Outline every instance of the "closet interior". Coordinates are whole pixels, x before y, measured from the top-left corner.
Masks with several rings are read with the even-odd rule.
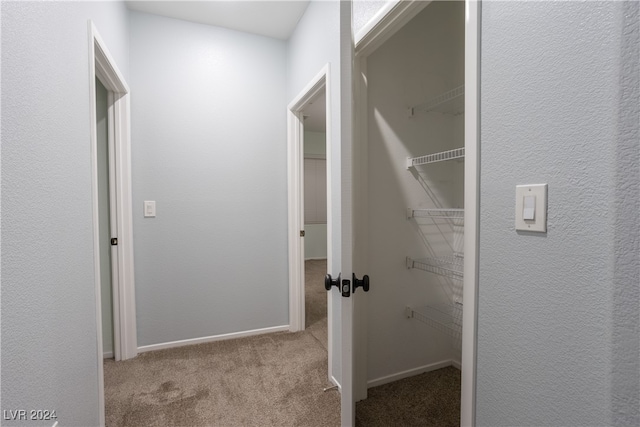
[[[375,291],[368,294],[367,323],[368,332],[367,363],[368,386],[373,387],[450,366],[460,369],[462,332],[464,231],[464,2],[432,2],[367,58],[366,70],[367,92],[367,118],[368,252],[367,267]]]

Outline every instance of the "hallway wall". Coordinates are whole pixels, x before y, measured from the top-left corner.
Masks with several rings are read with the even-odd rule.
[[[138,340],[140,346],[288,325],[287,244],[286,108],[285,41],[137,12],[131,12],[131,86],[135,92],[132,96],[132,158],[135,264]],[[143,200],[156,200],[157,214],[155,218],[143,218]]]
[[[639,136],[640,75],[639,58],[639,4],[635,2],[484,2],[482,6],[480,236],[477,367],[477,426],[534,425],[640,425],[639,292],[640,260],[638,256],[640,195]],[[548,183],[548,232],[544,234],[514,231],[515,185]]]
[[[128,17],[124,4],[113,2],[2,2],[2,219],[1,377],[2,410],[34,409],[55,410],[60,424],[66,426],[99,425],[98,372],[97,333],[91,186],[90,104],[89,43],[87,20],[92,19],[125,78],[129,78]],[[2,425],[33,425],[33,421],[3,421]]]

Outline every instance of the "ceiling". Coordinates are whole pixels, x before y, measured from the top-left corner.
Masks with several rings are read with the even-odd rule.
[[[229,1],[179,1],[126,1],[127,7],[132,10],[204,24],[222,27],[284,40],[289,38],[308,5],[310,0],[280,1],[247,1],[243,0]]]

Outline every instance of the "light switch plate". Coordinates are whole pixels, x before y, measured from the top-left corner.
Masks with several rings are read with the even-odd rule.
[[[156,202],[154,201],[144,201],[144,217],[146,218],[151,217],[155,217],[156,215]]]
[[[535,232],[547,232],[547,184],[533,184],[531,185],[516,185],[515,230]],[[534,205],[535,209],[532,220],[524,220],[525,206],[525,197],[531,197],[535,197]]]

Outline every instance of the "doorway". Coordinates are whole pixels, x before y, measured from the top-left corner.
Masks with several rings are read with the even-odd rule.
[[[305,282],[305,240],[306,228],[318,235],[314,249],[321,245],[321,256],[326,258],[325,265],[316,266],[317,273],[331,271],[332,247],[331,192],[331,145],[330,120],[331,114],[329,65],[327,63],[290,104],[287,111],[288,117],[288,180],[289,294],[290,332],[304,331],[307,325]],[[316,226],[305,227],[305,179],[304,156],[305,129],[310,130],[323,131],[323,138],[315,134],[316,142],[308,145],[309,159],[324,157],[326,178],[324,187],[315,180],[318,186],[316,194],[325,194],[325,201],[309,204],[316,207],[316,212],[324,210],[324,215]],[[328,355],[328,381],[337,386],[338,382],[332,375],[334,362],[333,345],[333,318],[331,294],[323,289],[316,294],[315,301],[325,298],[326,306],[319,304],[316,311],[319,316],[326,312],[326,326],[318,326],[318,335],[324,337],[324,328],[326,327],[326,348]],[[324,167],[316,165],[316,172]],[[318,139],[324,139],[324,144],[319,143]],[[305,115],[309,121],[305,126]],[[311,322],[315,318],[312,313]],[[319,292],[324,292],[324,298]],[[306,140],[310,139],[309,133]]]
[[[97,159],[98,203],[100,274],[102,321],[103,358],[114,358],[114,329],[113,292],[118,286],[114,281],[118,278],[117,263],[113,262],[111,236],[117,236],[117,225],[112,223],[116,217],[112,213],[114,206],[112,193],[115,189],[115,175],[112,170],[114,163],[112,156],[114,151],[111,143],[113,139],[113,131],[109,128],[113,121],[109,119],[109,92],[100,80],[96,77],[96,147]]]
[[[320,92],[304,106],[302,111],[303,117],[303,183],[302,187],[304,236],[304,262],[302,268],[304,269],[305,327],[327,350],[327,292],[324,286],[324,278],[327,273],[327,184],[326,161],[326,91],[323,87]]]
[[[474,2],[409,2],[392,3],[356,35],[356,106],[357,158],[361,159],[359,190],[366,194],[356,201],[357,211],[369,213],[365,221],[359,219],[356,228],[364,238],[357,247],[361,264],[366,266],[377,291],[369,297],[367,323],[377,333],[369,335],[366,355],[362,358],[368,363],[367,387],[383,386],[428,372],[454,374],[456,400],[459,425],[472,425],[474,407],[477,264],[477,157],[478,5]]]
[[[89,104],[92,183],[92,198],[94,250],[94,273],[97,351],[100,424],[105,425],[103,361],[106,352],[103,348],[103,323],[102,310],[103,279],[111,282],[113,334],[113,356],[116,361],[135,357],[138,351],[137,346],[133,257],[133,243],[131,193],[130,124],[130,109],[129,88],[93,22],[88,20],[89,58]],[[98,91],[100,91],[101,118],[103,126],[100,145],[98,134]],[[109,148],[107,157],[104,142],[105,135]],[[107,276],[108,270],[112,273],[110,280]],[[109,213],[100,214],[101,208]],[[105,90],[98,88],[98,82]],[[99,156],[103,160],[99,166]],[[106,105],[103,98],[106,92]],[[99,196],[103,196],[102,204]]]

